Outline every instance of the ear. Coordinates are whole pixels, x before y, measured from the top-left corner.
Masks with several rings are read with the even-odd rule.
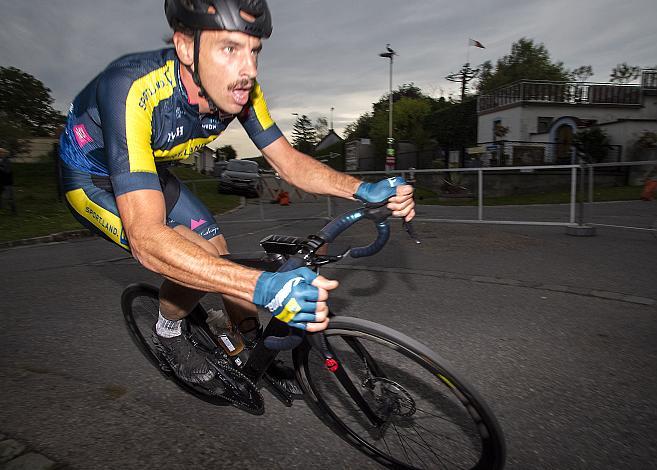
[[[177,55],[182,64],[189,66],[193,66],[194,52],[194,37],[178,31],[173,34],[173,43],[176,50]]]

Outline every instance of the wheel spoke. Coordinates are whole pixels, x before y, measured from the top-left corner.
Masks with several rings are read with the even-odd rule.
[[[410,464],[411,462],[409,458],[401,436],[399,432],[394,424],[392,424],[392,426],[396,433],[400,442],[402,449],[403,450],[406,457],[406,461]]]

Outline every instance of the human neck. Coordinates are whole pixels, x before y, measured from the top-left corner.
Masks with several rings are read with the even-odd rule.
[[[180,65],[180,76],[188,98],[188,102],[193,105],[198,105],[200,113],[210,113],[210,107],[206,98],[200,96],[200,87],[195,83],[191,72],[182,62]]]

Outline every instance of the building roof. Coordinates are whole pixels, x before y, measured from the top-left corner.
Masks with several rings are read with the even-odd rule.
[[[322,150],[331,146],[338,142],[343,142],[344,140],[332,129],[330,129],[326,136],[315,146],[315,151]]]

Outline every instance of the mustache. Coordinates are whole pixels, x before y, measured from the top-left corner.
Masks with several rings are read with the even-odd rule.
[[[255,81],[254,79],[243,78],[243,79],[238,80],[228,85],[228,91],[232,91],[236,89],[253,88]]]

